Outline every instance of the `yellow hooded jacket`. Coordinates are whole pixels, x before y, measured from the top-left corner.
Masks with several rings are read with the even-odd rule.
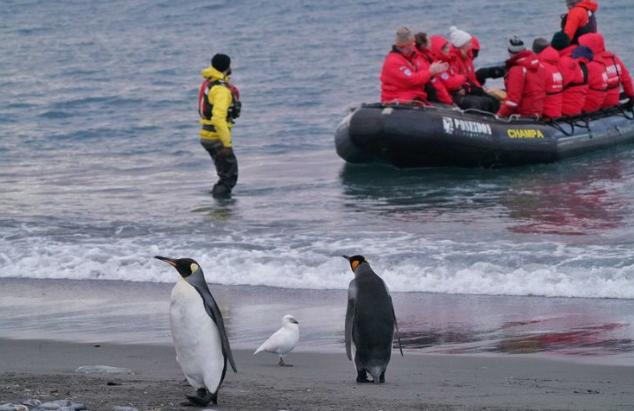
[[[231,128],[234,124],[227,121],[227,114],[233,98],[231,90],[224,86],[217,85],[212,87],[208,94],[208,101],[213,107],[211,120],[201,119],[198,121],[202,124],[215,126],[215,132],[200,129],[200,139],[221,140],[224,147],[232,147],[231,140]],[[210,66],[202,70],[201,74],[206,79],[217,80],[221,80],[228,83],[230,79],[214,68]]]

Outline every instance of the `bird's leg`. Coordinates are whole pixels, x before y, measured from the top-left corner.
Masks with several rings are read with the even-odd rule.
[[[292,367],[294,365],[289,364],[285,364],[283,360],[283,357],[280,356],[280,362],[277,364],[280,366]]]
[[[191,401],[190,405],[194,405],[202,407],[207,406],[210,402],[214,401],[215,405],[217,400],[217,395],[212,394],[208,390],[204,388],[199,388],[194,396],[187,395],[186,397]]]
[[[381,383],[385,383],[385,370],[381,373],[379,381]]]

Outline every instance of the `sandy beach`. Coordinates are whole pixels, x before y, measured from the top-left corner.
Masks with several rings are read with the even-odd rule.
[[[221,410],[412,410],[634,410],[634,373],[632,367],[582,364],[522,356],[493,356],[431,355],[406,352],[404,357],[394,355],[387,374],[387,383],[383,385],[361,385],[354,382],[355,372],[343,353],[291,353],[286,360],[295,367],[278,367],[274,355],[253,356],[251,351],[237,350],[235,354],[239,373],[228,373],[219,395],[219,405],[210,408]],[[192,389],[186,383],[175,359],[173,347],[165,345],[80,344],[37,340],[16,340],[0,339],[0,403],[17,402],[29,398],[47,401],[67,398],[86,405],[91,410],[110,410],[114,406],[132,406],[142,410],[182,410],[180,403]],[[87,365],[103,365],[130,368],[136,375],[110,376],[79,375],[75,373],[76,368]]]

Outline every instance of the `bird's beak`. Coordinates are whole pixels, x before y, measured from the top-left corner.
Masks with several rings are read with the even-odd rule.
[[[158,256],[153,257],[155,258],[165,262],[174,267],[176,267],[176,262],[172,259],[166,257]]]
[[[298,324],[298,321],[295,319],[291,319],[290,322],[296,324]]]
[[[349,261],[350,261],[350,257],[345,255],[342,256],[342,257],[348,260]]]

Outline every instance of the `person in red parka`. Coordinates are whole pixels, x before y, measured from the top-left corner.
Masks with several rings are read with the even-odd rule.
[[[579,45],[589,47],[593,53],[593,60],[588,63],[588,83],[589,87],[583,112],[592,112],[602,108],[606,98],[608,90],[608,79],[609,79],[605,62],[602,56],[603,48],[602,36],[596,33],[593,33],[584,35],[579,38]]]
[[[634,90],[630,74],[626,67],[617,55],[609,51],[605,50],[603,35],[598,34],[600,43],[603,43],[603,49],[602,56],[606,65],[606,69],[608,74],[608,89],[606,97],[602,107],[605,108],[616,106],[620,104],[621,86],[626,97],[632,100],[634,97]]]
[[[423,103],[427,103],[427,98],[424,87],[426,83],[430,82],[433,76],[447,69],[448,64],[444,63],[434,63],[426,70],[418,71],[416,66],[413,61],[415,56],[414,46],[415,42],[414,36],[411,30],[406,26],[402,26],[397,30],[395,43],[392,49],[388,54],[384,62],[380,78],[381,84],[381,102],[394,102],[407,104],[416,101]]]
[[[507,92],[507,97],[499,111],[498,115],[505,117],[515,114],[522,116],[541,116],[543,111],[544,101],[546,96],[545,87],[545,72],[537,57],[533,52],[525,49],[523,41],[516,37],[510,40],[508,50],[511,57],[506,63],[507,74],[505,77],[505,84]]]
[[[569,11],[566,15],[562,16],[562,22],[561,27],[571,40],[572,44],[578,44],[578,39],[583,35],[591,33],[597,33],[597,22],[595,13],[598,9],[598,3],[591,0],[565,0]]]
[[[481,86],[477,79],[473,62],[473,37],[469,34],[461,30],[454,26],[450,28],[451,37],[450,58],[450,67],[454,72],[465,75],[467,79],[467,81],[477,87],[481,87]]]
[[[559,52],[559,57],[558,67],[563,77],[562,114],[565,116],[573,116],[581,113],[585,105],[586,96],[588,91],[588,76],[587,63],[592,60],[592,56],[584,58],[575,59],[572,55],[577,46],[571,44],[570,39],[564,31],[556,32],[551,41],[551,46]]]
[[[560,57],[558,52],[554,49],[546,39],[542,38],[536,38],[533,44],[533,51],[537,56],[545,70],[546,78],[546,97],[544,102],[543,117],[548,118],[561,118],[562,112],[564,81],[563,77],[558,67]]]
[[[415,35],[416,50],[416,56],[414,59],[414,63],[419,71],[424,70],[428,70],[431,65],[437,60],[434,56],[431,50],[431,43],[426,33],[420,32]],[[453,99],[443,83],[438,79],[436,74],[425,87],[428,99],[428,101],[441,103],[450,105],[454,105]]]
[[[465,94],[463,87],[467,81],[466,75],[460,74],[453,71],[449,65],[451,61],[450,48],[450,44],[448,40],[438,34],[431,37],[431,49],[434,57],[446,63],[448,68],[439,75],[440,80],[442,81],[446,88],[451,93],[460,93]]]

